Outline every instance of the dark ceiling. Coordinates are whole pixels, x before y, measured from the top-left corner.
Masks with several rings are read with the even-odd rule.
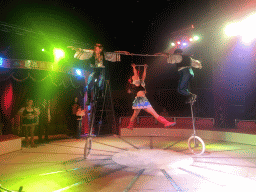
[[[36,41],[37,47],[41,42],[37,39],[48,41],[52,44],[58,43],[65,47],[67,44],[79,46],[77,42],[81,43],[85,48],[89,48],[97,42],[102,43],[107,50],[123,50],[134,53],[150,53],[163,51],[171,40],[173,32],[189,27],[193,24],[195,26],[200,24],[209,12],[209,0],[202,1],[186,0],[171,0],[149,1],[144,0],[102,1],[85,1],[81,2],[77,1],[23,1],[11,0],[7,1],[1,1],[0,6],[0,23],[9,26],[19,26],[18,33],[24,33],[20,29],[32,32],[27,36],[31,37],[35,32],[36,40],[30,43],[32,46]],[[3,38],[10,38],[10,33],[4,31],[1,24]],[[0,52],[6,49],[3,42],[2,43]],[[20,37],[12,36],[12,40]],[[43,38],[37,33],[44,34]]]

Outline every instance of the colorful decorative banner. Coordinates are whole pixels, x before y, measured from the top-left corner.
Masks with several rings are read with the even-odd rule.
[[[31,69],[46,70],[51,71],[62,72],[70,74],[75,76],[79,76],[84,78],[87,72],[81,69],[73,69],[71,70],[63,68],[57,68],[55,71],[53,68],[53,64],[52,62],[42,61],[28,60],[24,60],[8,59],[0,58],[0,69],[1,67],[6,68],[16,68]]]
[[[52,66],[52,63],[50,62],[39,61],[29,60],[22,60],[10,59],[6,59],[0,58],[0,67],[9,68],[23,68],[34,69],[51,70]]]

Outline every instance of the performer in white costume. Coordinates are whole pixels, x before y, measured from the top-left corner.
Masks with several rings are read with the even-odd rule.
[[[202,67],[201,62],[197,60],[191,58],[190,56],[182,55],[183,51],[180,49],[176,49],[173,55],[169,55],[167,62],[171,64],[177,64],[178,70],[180,77],[178,87],[178,92],[183,95],[187,97],[186,103],[192,103],[196,101],[197,95],[191,93],[188,89],[189,84],[191,80],[194,76],[194,71],[193,73],[192,67],[201,69]]]
[[[77,51],[75,52],[74,58],[81,60],[87,60],[92,58],[95,61],[92,61],[91,66],[93,68],[93,72],[89,75],[86,90],[87,88],[87,100],[86,105],[90,105],[91,101],[91,93],[94,87],[95,81],[97,81],[97,85],[100,90],[104,90],[104,83],[105,79],[104,68],[105,68],[104,64],[104,60],[108,61],[115,62],[121,61],[120,53],[125,54],[127,53],[124,51],[109,52],[105,52],[103,51],[103,47],[102,45],[97,43],[94,47],[94,49],[88,49],[76,48],[72,46],[67,47]]]

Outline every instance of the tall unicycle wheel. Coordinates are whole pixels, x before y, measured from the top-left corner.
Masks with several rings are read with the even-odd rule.
[[[196,155],[200,155],[204,153],[205,151],[205,144],[204,142],[200,137],[196,136],[195,120],[193,112],[193,105],[195,101],[193,101],[190,103],[191,111],[192,121],[193,129],[194,133],[193,134],[188,140],[188,147],[191,152]]]
[[[189,149],[192,153],[196,155],[200,155],[204,153],[205,151],[205,146],[204,142],[200,137],[193,135],[188,139],[188,145]]]
[[[96,109],[95,104],[96,106],[96,102],[94,102],[94,105],[93,103],[90,117],[90,124],[89,129],[90,127],[89,134],[86,138],[84,150],[84,159],[87,159],[91,151],[92,145],[92,137],[93,137],[92,133],[94,125],[95,117]]]
[[[94,125],[95,118],[96,112],[96,108],[97,102],[94,97],[94,99],[93,103],[91,103],[92,108],[91,111],[90,117],[89,134],[86,138],[84,150],[84,159],[87,159],[90,154],[92,146],[92,139],[93,135],[92,133]],[[94,90],[95,92],[95,89]],[[95,97],[95,94],[94,95]]]
[[[92,109],[91,112],[92,110],[90,117],[90,124],[89,129],[90,127],[89,134],[86,138],[84,150],[84,159],[87,159],[91,151],[92,145],[92,134],[94,122],[95,116],[95,110],[94,105]]]

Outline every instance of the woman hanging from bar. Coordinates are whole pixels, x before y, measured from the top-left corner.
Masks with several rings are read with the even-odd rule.
[[[197,95],[190,92],[189,87],[190,82],[194,76],[194,72],[193,72],[192,68],[197,68],[202,69],[202,65],[200,61],[194,59],[189,56],[181,54],[183,53],[183,50],[181,49],[176,49],[173,55],[169,55],[167,62],[172,64],[176,64],[178,68],[178,70],[180,77],[178,87],[178,92],[182,95],[186,96],[187,98],[185,102],[185,103],[189,103],[192,104],[196,101]]]
[[[136,96],[133,102],[132,109],[133,107],[134,111],[127,128],[132,130],[133,129],[134,121],[142,109],[154,116],[160,123],[164,124],[165,127],[168,127],[176,125],[176,123],[167,121],[165,118],[157,114],[157,113],[153,108],[146,97],[145,81],[147,68],[148,67],[145,63],[143,74],[141,79],[140,80],[139,74],[136,68],[136,65],[134,64],[130,65],[133,67],[133,75],[130,81],[130,87],[128,91],[128,93],[134,93]]]

